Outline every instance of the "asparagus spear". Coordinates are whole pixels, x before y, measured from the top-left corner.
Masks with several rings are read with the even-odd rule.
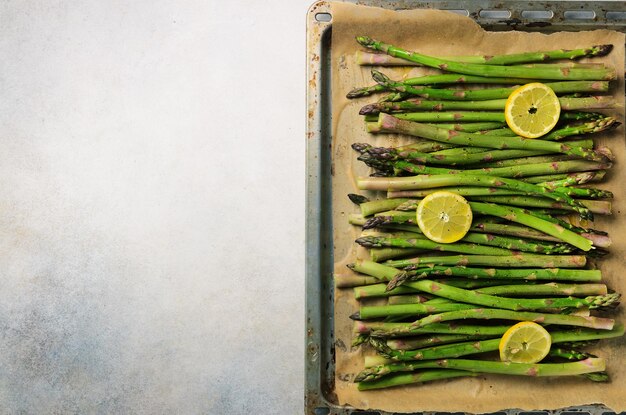
[[[417,349],[435,345],[439,345],[472,340],[480,340],[484,338],[484,336],[467,335],[459,334],[439,334],[437,335],[433,335],[413,338],[411,337],[407,338],[389,339],[386,341],[386,345],[393,350],[415,350]]]
[[[375,82],[389,90],[392,90],[413,95],[418,95],[428,99],[452,100],[456,101],[475,100],[488,100],[509,98],[509,96],[517,87],[477,89],[469,90],[442,89],[419,86],[419,87],[408,85],[402,82],[393,81],[388,77],[382,73],[376,70],[372,70],[372,76]],[[566,81],[562,82],[549,82],[544,84],[558,94],[564,94],[576,92],[581,92],[608,91],[608,82],[596,81]]]
[[[379,117],[379,123],[384,130],[391,132],[402,133],[442,142],[477,147],[504,149],[542,150],[542,151],[566,154],[594,161],[607,161],[605,156],[592,150],[579,147],[572,147],[564,143],[559,143],[535,139],[530,140],[519,137],[501,137],[497,140],[478,134],[453,131],[441,129],[414,122],[401,120],[388,114],[381,113]]]
[[[448,165],[463,164],[469,164],[486,161],[509,159],[511,158],[532,156],[547,154],[542,151],[516,150],[493,150],[482,148],[467,147],[450,149],[456,151],[449,151],[445,150],[427,153],[416,151],[399,151],[393,148],[377,147],[373,147],[363,143],[356,143],[351,146],[359,150],[367,149],[361,152],[362,154],[366,153],[371,157],[381,160],[404,160],[426,164],[444,164]],[[553,155],[547,157],[556,157]]]
[[[563,192],[554,191],[550,189],[517,180],[506,178],[493,176],[473,174],[436,174],[432,176],[422,175],[408,177],[390,178],[373,178],[365,179],[361,178],[357,179],[357,186],[363,190],[401,190],[440,187],[459,185],[470,185],[486,187],[503,188],[547,197],[558,202],[564,202],[569,205],[584,218],[593,219],[592,213],[578,202]]]
[[[368,116],[383,113],[393,113],[399,118],[416,121],[429,121],[429,119],[423,119],[425,113],[414,111],[435,111],[441,115],[448,114],[452,115],[452,120],[476,121],[486,121],[503,122],[506,99],[477,100],[473,101],[465,100],[430,100],[423,98],[408,98],[400,101],[384,101],[365,105],[360,109],[359,114]],[[617,104],[612,97],[607,96],[579,97],[559,97],[562,112],[563,111],[615,108]],[[461,110],[468,112],[458,115],[442,111]],[[488,116],[480,117],[483,111],[497,111]],[[366,116],[365,121],[374,121]],[[451,120],[448,116],[445,121]]]
[[[588,295],[576,293],[592,293],[591,295],[606,294],[606,287],[602,284],[559,284],[555,283],[531,285],[527,284],[517,285],[505,285],[511,280],[524,281],[524,274],[517,272],[522,270],[515,270],[509,274],[504,270],[497,270],[502,272],[501,278],[497,280],[478,278],[483,281],[487,281],[491,284],[504,284],[475,288],[479,292],[496,295],[514,295],[520,292],[530,295],[558,295],[562,294],[569,295]],[[422,293],[419,288],[412,286],[410,280],[400,285],[394,284],[390,290],[388,284],[374,283],[370,285],[362,285],[354,287],[355,298],[359,299],[379,297],[387,297],[404,294]],[[575,277],[559,276],[552,279],[556,281],[563,280],[571,280],[584,281],[590,278],[585,274],[573,274]],[[443,275],[438,270],[427,274],[428,270],[419,270],[417,275],[424,274],[432,276]],[[531,281],[537,274],[530,273]],[[541,279],[548,280],[549,276],[545,275]],[[447,283],[452,280],[447,279],[441,281]],[[593,272],[595,270],[580,270]],[[390,283],[396,283],[393,279]],[[407,274],[397,274],[403,276]],[[486,272],[491,271],[487,268]],[[469,276],[465,278],[473,278]]]
[[[404,268],[407,270],[415,269],[421,265],[474,266],[518,267],[577,268],[584,267],[586,263],[586,257],[583,255],[552,255],[548,256],[544,255],[519,253],[513,256],[462,255],[442,256],[437,257],[429,256],[423,256],[406,259],[387,261],[383,264],[391,267]]]
[[[587,69],[572,68],[567,70],[560,68],[525,68],[453,62],[405,50],[370,38],[366,36],[357,36],[356,41],[365,47],[383,52],[391,56],[398,57],[414,62],[446,71],[464,74],[491,77],[514,77],[532,79],[575,80],[611,80],[616,78],[616,72],[614,68]],[[604,56],[612,48],[603,46],[598,48],[599,56]]]
[[[549,174],[563,173],[584,172],[598,170],[604,170],[609,168],[613,165],[608,162],[603,162],[580,160],[566,160],[517,165],[501,167],[492,167],[476,169],[450,169],[439,167],[433,167],[422,164],[416,164],[403,160],[399,160],[389,163],[378,160],[383,166],[390,165],[395,169],[404,171],[415,174],[455,174],[484,175],[509,178],[519,178]]]
[[[592,241],[567,229],[564,228],[558,224],[551,223],[534,215],[527,214],[521,209],[510,207],[504,207],[489,203],[475,202],[469,202],[473,213],[480,214],[491,215],[504,218],[508,220],[522,224],[530,227],[560,239],[585,251],[591,250],[592,246]]]
[[[602,181],[606,174],[606,170],[596,170],[598,171],[583,172],[564,174],[565,173],[536,176],[520,179],[529,183],[541,183],[545,186],[554,188],[564,186],[570,186]]]
[[[532,280],[523,280],[514,285],[511,280],[502,285],[496,285],[478,288],[472,291],[484,294],[508,296],[553,296],[557,295],[572,296],[582,296],[607,295],[608,289],[605,284],[575,284],[551,282],[542,284],[532,283]],[[400,295],[399,297],[411,297],[411,299],[401,300],[391,300],[395,297],[388,297],[388,305],[405,304],[416,304],[412,297],[423,300],[425,296],[408,296]],[[430,301],[425,305],[432,305]],[[441,282],[446,284],[446,279]],[[413,288],[409,284],[408,288]],[[416,291],[420,290],[416,287]],[[442,299],[437,297],[438,300]]]
[[[399,363],[376,367],[365,370],[357,375],[354,382],[359,382],[359,390],[368,390],[386,387],[387,382],[377,382],[376,380],[390,373],[401,371],[413,371],[421,369],[439,368],[443,367],[452,369],[465,370],[478,373],[492,373],[512,375],[533,376],[564,376],[581,375],[592,372],[603,372],[606,367],[604,359],[598,358],[588,358],[582,361],[565,363],[542,363],[530,364],[480,360],[454,359],[447,359],[410,363]]]
[[[481,255],[501,255],[505,256],[514,254],[514,251],[490,246],[484,246],[472,243],[461,243],[461,242],[445,244],[441,244],[430,240],[426,238],[386,238],[370,236],[357,238],[355,242],[367,248],[388,246],[426,249],[444,252],[452,252]]]
[[[482,373],[459,370],[444,369],[442,370],[427,370],[418,372],[404,373],[400,373],[387,376],[379,380],[368,382],[359,383],[357,388],[361,391],[385,388],[410,384],[420,383],[453,378],[478,376]]]
[[[472,197],[471,200],[499,204],[533,208],[553,208],[567,210],[573,210],[569,205],[552,201],[542,198],[527,196],[505,195],[507,196],[490,196]],[[577,199],[580,203],[589,209],[593,214],[612,215],[611,201],[585,200]]]
[[[395,191],[387,191],[387,197],[393,199],[422,198],[435,191],[448,191],[453,192],[465,197],[488,196],[521,195],[525,194],[522,192],[498,188],[465,186],[448,186],[444,187],[429,189],[422,189]],[[613,198],[613,193],[606,190],[595,188],[586,188],[564,187],[573,185],[571,179],[566,179],[562,181],[538,183],[539,186],[545,187],[553,189],[558,188],[559,191],[573,197],[582,197],[592,199]],[[398,205],[397,208],[403,205]]]
[[[558,281],[562,280],[573,281],[598,282],[601,278],[601,274],[600,270],[589,270],[550,268],[538,268],[534,269],[524,268],[519,269],[513,268],[478,268],[459,266],[448,267],[435,265],[416,269],[407,274],[409,278],[418,275],[426,274],[424,275],[455,276],[474,279],[513,279]],[[399,272],[394,276],[394,281],[397,276],[403,274]],[[396,288],[393,284],[390,288]]]
[[[363,320],[386,317],[402,316],[400,317],[410,316],[425,315],[450,311],[465,310],[475,308],[472,304],[448,303],[427,305],[425,304],[406,304],[392,305],[370,306],[361,306],[358,312],[349,317],[354,320]]]
[[[430,123],[453,122],[505,122],[505,118],[500,105],[493,109],[501,111],[494,111],[486,108],[487,104],[478,106],[486,110],[476,111],[466,110],[462,107],[469,109],[480,109],[472,102],[460,102],[448,101],[454,103],[454,107],[463,111],[452,111],[446,112],[439,109],[448,108],[453,105],[443,106],[439,105],[431,106],[432,112],[427,111],[417,112],[393,113],[399,119],[404,119],[417,122]],[[371,108],[371,115],[366,115],[365,120],[367,122],[377,121],[378,115],[384,112]],[[387,130],[385,126],[378,123],[378,132],[392,132],[394,131]],[[361,111],[370,110],[370,107],[366,106]],[[481,101],[484,103],[489,103],[489,101]]]
[[[427,360],[446,358],[452,358],[497,350],[501,338],[483,340],[437,346],[416,350],[394,350],[388,347],[382,337],[394,337],[401,331],[410,333],[412,323],[370,323],[358,322],[354,332],[363,335],[368,335],[368,342],[381,354],[385,357],[396,361]],[[617,323],[612,329],[598,329],[580,328],[565,330],[551,330],[550,335],[553,344],[566,343],[583,340],[593,340],[620,337],[624,334],[624,326]],[[477,330],[476,326],[471,328],[477,332],[483,334],[488,330]]]
[[[552,254],[572,253],[576,250],[566,244],[555,244],[504,237],[483,233],[477,233],[469,232],[458,243],[440,244],[434,243],[421,234],[411,235],[397,235],[393,234],[361,236],[355,241],[366,248],[387,247],[428,249],[436,251],[467,253],[490,255],[512,254],[512,251],[519,251]],[[488,247],[496,247],[501,249],[493,250]]]
[[[599,57],[607,55],[612,50],[613,45],[608,44],[606,45],[599,45],[586,48],[571,50],[562,50],[538,52],[528,52],[513,54],[508,54],[489,56],[469,55],[471,56],[457,56],[439,57],[443,59],[458,62],[481,64],[500,65],[525,64],[536,62],[545,63],[545,61],[567,59],[571,60],[586,57]],[[377,53],[372,53],[357,51],[357,62],[361,65],[384,65],[389,64],[408,65],[419,64],[419,62],[415,62],[400,58],[394,58],[393,56]],[[567,67],[579,67],[580,64],[574,63],[558,64]],[[484,83],[481,81],[473,81],[475,82]],[[442,83],[440,81],[432,83]],[[469,81],[459,81],[462,82],[471,82]],[[582,66],[586,67],[587,63]]]
[[[466,123],[440,123],[436,124],[437,127],[452,130],[468,132],[477,132],[486,131],[503,127],[504,123],[500,122],[478,122],[472,123],[468,122]],[[379,133],[383,132],[379,127],[377,122],[377,118],[376,116],[374,122],[366,122],[366,128],[367,132],[372,133]]]
[[[516,311],[552,308],[575,308],[588,307],[592,309],[611,307],[619,302],[620,295],[616,293],[594,296],[588,296],[584,298],[567,297],[543,298],[509,298],[480,293],[480,290],[470,291],[429,280],[425,279],[411,282],[409,286],[421,291],[463,303],[463,305],[472,304],[498,308]],[[429,311],[430,307],[441,307],[442,304],[432,305],[428,304],[419,304],[361,307],[359,313],[354,315],[354,319],[364,319],[384,316],[386,312],[395,313],[391,315],[423,314],[441,312],[437,310]],[[466,309],[466,307],[453,309],[455,310]],[[454,311],[450,309],[444,311]]]

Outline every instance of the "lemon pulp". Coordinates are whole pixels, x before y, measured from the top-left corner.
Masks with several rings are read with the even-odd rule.
[[[444,191],[437,191],[426,196],[418,205],[416,213],[417,224],[426,237],[436,242],[443,243],[450,243],[455,242],[463,238],[471,226],[472,218],[472,212],[469,203],[461,196],[455,193]]]
[[[537,138],[546,134],[551,131],[559,120],[560,112],[560,103],[558,98],[552,89],[541,83],[531,83],[522,86],[513,91],[509,96],[505,105],[505,120],[510,129],[518,135],[528,138]]]
[[[507,330],[502,337],[499,345],[500,359],[504,361],[516,363],[536,363],[542,360],[549,352],[551,345],[551,338],[547,330],[537,323],[526,321],[514,325]]]

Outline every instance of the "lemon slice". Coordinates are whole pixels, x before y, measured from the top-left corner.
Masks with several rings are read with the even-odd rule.
[[[524,321],[514,325],[505,332],[499,344],[500,358],[503,361],[518,363],[536,363],[542,360],[549,352],[551,345],[551,338],[549,333],[540,325],[536,323],[528,321]]]
[[[441,243],[450,243],[458,241],[466,235],[472,223],[472,212],[469,203],[461,196],[455,193],[444,191],[437,191],[426,196],[418,205],[416,213],[417,224],[426,237],[433,241]]]
[[[558,121],[561,109],[559,99],[551,88],[541,83],[531,83],[522,86],[514,90],[509,96],[505,105],[505,120],[511,130],[520,136],[528,138],[537,138],[543,136],[553,129]]]

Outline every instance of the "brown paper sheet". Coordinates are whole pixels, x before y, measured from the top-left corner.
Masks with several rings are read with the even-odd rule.
[[[616,67],[618,74],[624,74],[624,34],[604,30],[588,32],[544,34],[517,32],[486,32],[470,19],[449,13],[435,10],[393,11],[341,3],[332,3],[333,26],[332,31],[333,183],[333,205],[335,274],[345,274],[351,272],[344,266],[358,256],[366,258],[366,252],[353,243],[359,231],[348,223],[348,214],[358,211],[345,195],[357,192],[355,177],[368,175],[368,169],[357,160],[349,145],[354,142],[368,142],[378,145],[400,145],[411,140],[402,137],[387,135],[368,135],[358,109],[376,98],[348,100],[344,96],[351,88],[372,84],[369,67],[360,67],[355,62],[355,52],[361,48],[354,40],[356,35],[367,35],[386,42],[435,56],[510,53],[525,51],[583,47],[596,44],[612,43],[615,47],[612,53],[601,61]],[[400,412],[439,411],[480,413],[516,408],[527,410],[555,409],[577,405],[602,404],[615,411],[626,410],[626,339],[602,340],[596,350],[599,355],[606,358],[612,383],[598,384],[577,378],[532,378],[491,375],[485,377],[456,379],[376,391],[359,392],[350,379],[363,368],[363,353],[373,353],[367,348],[350,348],[352,323],[348,316],[356,311],[358,306],[351,289],[336,290],[335,308],[336,366],[336,392],[339,403],[362,409],[375,409]],[[600,186],[615,192],[614,216],[597,219],[594,227],[609,231],[613,241],[610,257],[598,261],[606,283],[618,292],[626,293],[626,192],[625,187],[626,153],[623,126],[599,137],[598,143],[608,145],[614,153],[617,161],[606,182]],[[433,72],[425,68],[385,68],[384,72],[394,79]],[[620,109],[602,112],[613,114],[623,122],[624,81],[613,81],[611,92],[622,104]],[[626,321],[623,305],[616,317],[619,321]]]

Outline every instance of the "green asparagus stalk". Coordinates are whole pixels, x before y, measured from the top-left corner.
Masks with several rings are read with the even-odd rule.
[[[423,303],[427,301],[431,300],[431,298],[424,295],[418,294],[409,294],[407,295],[391,295],[387,297],[387,302],[389,305],[404,304],[414,304]]]
[[[484,338],[484,336],[480,336],[456,334],[440,334],[438,335],[432,335],[423,337],[390,339],[386,341],[386,345],[393,350],[415,350],[421,348],[437,345],[447,344],[472,340],[480,340]]]
[[[473,123],[439,123],[434,125],[440,128],[451,130],[461,131],[468,132],[479,132],[486,131],[503,127],[504,123],[500,122],[477,122]],[[366,128],[367,132],[372,133],[379,133],[383,132],[379,127],[377,121],[378,116],[375,116],[374,122],[366,122]]]
[[[426,238],[387,238],[368,236],[358,238],[355,242],[367,248],[382,247],[387,246],[413,248],[426,249],[443,252],[452,252],[481,255],[500,255],[505,256],[514,254],[514,251],[500,248],[469,243],[458,243],[441,244],[430,240]]]
[[[469,202],[472,210],[476,214],[490,215],[500,217],[532,228],[562,240],[584,251],[588,251],[592,249],[592,241],[565,228],[558,224],[552,223],[536,216],[525,213],[522,209],[511,207],[507,207],[499,206],[494,204],[478,202]]]
[[[591,308],[610,307],[619,302],[620,295],[616,293],[578,298],[573,297],[537,298],[510,298],[481,293],[480,290],[471,291],[424,279],[425,280],[412,281],[409,286],[423,292],[435,295],[466,304],[472,304],[516,311],[544,309],[549,308],[576,308],[587,307]],[[427,311],[431,305],[427,304],[413,304],[409,305],[402,305],[361,307],[359,313],[353,316],[356,319],[360,318],[364,319],[384,316],[386,311],[396,313],[391,315],[406,315],[411,313],[422,314],[433,313],[442,311]],[[435,306],[440,307],[441,303]],[[466,308],[457,308],[461,310]],[[454,311],[450,309],[445,311]]]
[[[499,280],[493,281],[489,279],[481,279],[487,281],[491,284],[506,284],[504,285],[492,285],[488,287],[480,287],[474,289],[486,294],[499,295],[514,295],[518,292],[522,291],[526,294],[531,295],[549,295],[580,295],[579,292],[588,293],[593,293],[587,295],[601,295],[606,291],[602,284],[558,284],[554,283],[544,284],[537,284],[507,285],[509,280],[523,280],[523,276],[519,276],[519,273],[515,272],[511,277],[503,277]],[[414,287],[409,280],[402,285],[396,285],[390,290],[387,289],[388,285],[381,283],[354,287],[355,298],[359,300],[364,298],[387,297],[406,294],[423,293],[417,288]],[[440,271],[431,274],[431,276],[441,275]],[[587,278],[584,274],[576,277],[581,279]],[[446,279],[440,281],[447,283],[452,280]],[[570,288],[570,286],[577,286],[577,288]],[[566,294],[571,291],[573,294]],[[492,291],[483,291],[488,289]]]
[[[459,147],[455,145],[437,142],[431,140],[423,139],[416,139],[415,141],[408,145],[395,148],[395,151],[400,152],[407,151],[409,152],[414,151],[426,153],[430,152],[441,151],[446,149],[450,149]],[[352,148],[360,153],[370,152],[374,147],[368,144],[364,143],[353,143]]]
[[[501,137],[497,140],[478,134],[460,132],[441,129],[414,122],[401,120],[390,115],[381,113],[379,117],[379,123],[384,130],[392,132],[407,134],[442,142],[475,147],[481,147],[501,149],[506,149],[539,150],[549,152],[560,153],[579,157],[585,159],[595,161],[606,161],[606,157],[602,154],[597,153],[592,150],[579,147],[572,147],[564,143],[560,143],[535,139],[530,140],[519,137]]]
[[[581,361],[565,363],[540,363],[530,364],[480,360],[456,359],[444,359],[432,361],[425,361],[410,363],[398,363],[370,368],[359,373],[354,382],[363,382],[365,389],[372,389],[369,383],[391,373],[398,372],[410,372],[422,369],[443,368],[466,370],[479,373],[493,373],[510,375],[535,376],[563,376],[580,375],[592,372],[602,372],[606,369],[604,359],[598,358],[588,358]]]
[[[372,261],[377,262],[403,257],[412,256],[417,255],[425,251],[420,249],[402,248],[370,248],[370,257]]]
[[[375,82],[389,90],[392,90],[413,95],[418,95],[428,99],[451,100],[457,101],[472,100],[488,100],[509,98],[509,96],[517,87],[478,89],[468,90],[440,89],[420,86],[416,87],[400,82],[393,81],[388,77],[382,73],[376,70],[372,70],[372,76]],[[608,91],[608,82],[596,81],[567,81],[563,82],[549,82],[544,84],[549,87],[557,94],[564,94],[578,92]]]
[[[334,282],[336,288],[350,288],[354,287],[367,286],[379,283],[381,281],[374,277],[362,275],[343,275],[339,274],[334,276]]]
[[[423,123],[470,122],[505,122],[504,113],[500,104],[495,108],[491,109],[486,107],[491,101],[479,101],[484,104],[479,104],[469,101],[458,102],[454,101],[447,101],[451,104],[447,106],[438,105],[434,106],[428,103],[432,111],[413,112],[393,113],[399,119]],[[377,117],[385,111],[378,111],[373,108],[371,114],[373,115],[366,115],[365,122],[377,122]],[[378,123],[378,132],[395,132],[389,130],[383,125]],[[452,106],[462,111],[447,111]],[[364,107],[362,111],[370,110],[370,107]],[[380,104],[371,104],[375,106]],[[425,105],[424,109],[428,109]],[[466,107],[466,110],[461,107]]]
[[[425,304],[406,304],[392,305],[370,306],[361,306],[359,311],[349,317],[354,320],[364,320],[385,317],[394,317],[398,316],[402,317],[409,316],[425,315],[450,311],[465,310],[475,308],[475,306],[468,304],[463,304],[450,302],[448,303],[427,305]]]
[[[442,370],[428,370],[417,372],[400,373],[387,376],[381,379],[375,381],[359,383],[357,388],[361,391],[364,391],[372,389],[378,389],[404,385],[428,382],[461,377],[473,377],[481,375],[482,373],[459,370],[444,369]]]
[[[386,297],[388,305],[411,304],[417,304],[426,302],[430,300],[430,298],[420,294],[406,294],[402,295],[390,295]]]
[[[359,205],[361,213],[364,217],[370,216],[376,213],[382,212],[395,209],[399,205],[409,200],[410,199],[395,198],[397,199],[379,199],[366,202],[362,203]]]
[[[612,319],[597,317],[582,317],[570,315],[540,313],[525,311],[517,311],[497,309],[492,309],[478,308],[476,309],[453,311],[430,315],[411,323],[415,327],[421,327],[436,322],[441,322],[472,318],[473,319],[498,319],[522,321],[530,321],[541,322],[545,324],[551,324],[566,325],[611,330],[614,324],[614,320]]]
[[[454,276],[473,279],[491,279],[538,280],[561,281],[596,282],[601,280],[601,270],[573,269],[547,268],[479,268],[460,266],[454,266],[450,267],[433,265],[421,268],[411,271],[409,277],[424,274],[431,276]]]
[[[511,196],[488,196],[472,197],[471,200],[475,201],[532,208],[553,208],[565,210],[573,210],[569,205],[562,203],[556,202],[543,198],[527,196],[519,196],[513,195]],[[577,199],[580,203],[589,209],[594,214],[608,215],[612,214],[611,202],[607,201],[587,200]]]
[[[529,194],[544,196],[559,202],[564,202],[573,207],[573,210],[579,213],[582,218],[593,219],[593,215],[589,210],[574,199],[562,192],[554,191],[550,189],[517,180],[506,178],[493,176],[472,174],[438,174],[431,172],[436,175],[421,175],[408,177],[388,178],[361,178],[357,179],[357,186],[363,190],[381,190],[385,191],[394,190],[405,190],[462,185],[502,188],[519,191]]]
[[[397,361],[428,360],[447,358],[455,358],[468,355],[493,351],[498,349],[500,338],[483,340],[437,346],[416,350],[394,350],[388,347],[382,337],[396,337],[398,332],[411,330],[411,323],[372,323],[358,322],[354,330],[354,334],[368,335],[368,342],[383,356]],[[624,326],[617,323],[612,329],[596,329],[582,328],[551,331],[550,335],[553,344],[566,343],[583,340],[594,340],[619,337],[624,336]],[[476,330],[483,334],[486,330]],[[556,317],[567,317],[560,315],[552,315]]]
[[[423,256],[406,259],[387,261],[383,264],[392,267],[409,269],[414,269],[420,266],[427,265],[466,266],[519,267],[526,267],[531,268],[535,267],[558,268],[580,268],[585,266],[587,258],[583,255],[547,255],[520,253],[510,257],[504,256],[459,255],[434,257],[432,256]]]
[[[528,284],[506,285],[486,287],[480,288],[474,291],[484,294],[495,295],[507,295],[518,296],[516,295],[531,296],[560,295],[573,296],[597,296],[608,295],[608,290],[606,284],[571,284],[551,282],[546,284]]]
[[[610,130],[618,127],[621,123],[614,118],[610,117],[607,117],[595,120],[592,120],[582,124],[570,125],[554,130],[542,137],[542,140],[550,140],[558,141],[575,135],[592,134]]]
[[[545,63],[546,61],[567,59],[571,60],[586,57],[599,57],[607,55],[612,50],[613,45],[600,45],[589,48],[570,50],[562,50],[539,52],[529,52],[514,54],[508,54],[489,56],[472,55],[468,56],[457,56],[439,57],[442,59],[459,62],[479,64],[500,65],[528,64],[534,62]],[[373,53],[357,51],[357,62],[361,65],[401,65],[405,66],[410,65],[421,64],[401,57],[395,57],[390,54]],[[567,63],[558,65],[557,67],[580,67],[579,63]],[[470,82],[485,83],[482,81],[475,81],[463,80],[457,82]],[[432,83],[443,83],[440,80]],[[587,67],[587,63],[581,67]]]
[[[446,71],[463,74],[490,77],[513,77],[531,79],[576,80],[611,80],[616,78],[615,68],[585,69],[573,68],[566,70],[562,68],[529,68],[463,63],[449,61],[412,52],[387,44],[377,41],[366,36],[357,36],[357,42],[365,47],[386,53],[391,56],[398,57],[403,59]],[[600,55],[608,53],[611,47],[599,47]]]
[[[606,170],[599,170],[595,171],[583,172],[564,174],[563,173],[557,174],[552,174],[522,178],[520,180],[530,183],[540,184],[545,187],[549,187],[553,188],[565,186],[570,186],[602,181],[606,174]]]
[[[557,244],[525,240],[482,233],[469,232],[459,242],[447,244],[434,244],[428,239],[422,235],[398,235],[390,234],[362,236],[355,241],[366,248],[384,247],[411,248],[426,249],[445,252],[471,253],[489,255],[498,255],[505,254],[505,250],[509,250],[508,254],[512,254],[510,251],[517,251],[550,254],[557,254],[572,253],[576,250],[565,244]],[[503,248],[504,250],[494,250],[480,248],[472,245],[481,245],[485,247],[492,247]]]
[[[500,167],[473,169],[451,169],[439,167],[433,167],[422,164],[415,164],[402,160],[398,160],[390,163],[393,168],[415,174],[435,174],[440,175],[444,174],[483,175],[508,178],[519,178],[549,174],[580,172],[584,172],[598,170],[604,170],[609,168],[613,165],[608,162],[601,162],[581,160],[570,160],[556,161]],[[508,151],[506,150],[495,150],[498,151]]]
[[[507,99],[471,100],[432,100],[423,98],[410,98],[399,101],[383,101],[365,105],[360,110],[358,114],[367,116],[382,113],[392,113],[399,118],[414,121],[428,122],[447,121],[483,121],[504,122],[504,111]],[[559,100],[562,111],[567,111],[616,108],[617,104],[611,96],[594,96],[592,97],[560,97]],[[415,112],[417,111],[433,111],[443,117],[447,114],[447,117],[438,119],[433,115],[426,117],[427,112]],[[480,117],[483,111],[495,111],[488,116]],[[375,121],[366,116],[365,121]],[[451,114],[444,111],[456,111]],[[384,131],[384,126],[380,127]]]
[[[485,196],[504,196],[525,195],[520,191],[516,191],[498,188],[465,186],[447,186],[438,188],[395,191],[388,191],[386,196],[390,199],[401,198],[401,199],[414,198],[422,198],[436,191],[447,191],[456,193],[467,198]],[[592,188],[560,187],[565,185],[570,186],[572,182],[568,183],[561,181],[559,182],[550,182],[538,183],[539,186],[554,189],[558,188],[558,191],[566,194],[571,197],[594,199],[613,198],[613,193],[604,189]],[[403,205],[398,205],[397,209]]]
[[[472,164],[480,162],[486,162],[496,160],[510,159],[517,157],[525,157],[531,155],[541,155],[546,153],[541,151],[515,150],[491,150],[479,148],[464,148],[452,149],[458,151],[451,153],[434,152],[430,153],[425,153],[414,151],[407,151],[399,152],[391,148],[378,147],[374,148],[367,152],[369,158],[373,157],[380,160],[406,160],[414,163],[429,164],[458,165]],[[466,151],[469,149],[475,149],[480,151]],[[545,156],[553,158],[555,156]]]
[[[495,223],[484,221],[475,221],[472,225],[471,230],[477,232],[483,232],[491,234],[509,235],[523,238],[540,240],[552,242],[559,241],[559,239],[536,230],[525,226],[508,224]]]
[[[485,325],[445,323],[435,323],[419,327],[414,327],[413,323],[395,323],[360,321],[355,321],[353,328],[353,334],[356,335],[392,338],[406,336],[413,336],[432,333],[447,334],[467,334],[479,336],[484,336],[501,337],[511,324],[493,326],[489,325]],[[567,330],[565,334],[560,331],[551,331],[551,336],[554,343],[564,343],[569,342],[594,340],[618,337],[624,335],[624,326],[621,324],[616,324],[611,330],[599,329],[579,328],[571,330]],[[442,354],[433,358],[452,357],[458,357],[458,354]]]
[[[581,361],[565,363],[541,363],[529,364],[482,360],[448,359],[410,363],[399,363],[376,367],[365,370],[357,375],[354,382],[359,382],[359,390],[367,390],[379,388],[381,384],[375,381],[390,373],[399,372],[411,372],[422,369],[429,369],[446,368],[471,371],[478,373],[493,373],[510,375],[535,376],[564,376],[581,375],[592,372],[603,372],[606,367],[604,359],[598,358],[588,358]],[[370,384],[376,382],[375,386]]]

